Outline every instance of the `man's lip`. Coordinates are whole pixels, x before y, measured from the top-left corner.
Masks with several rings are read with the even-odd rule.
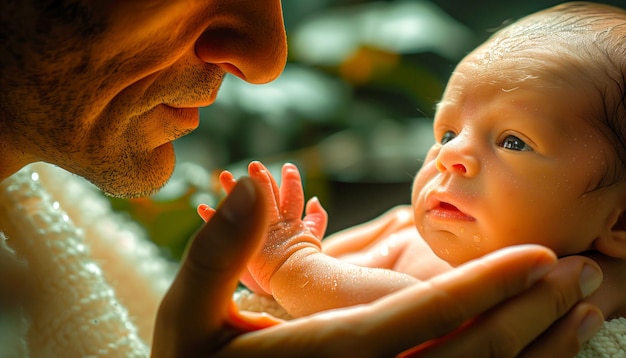
[[[193,130],[197,128],[199,124],[199,112],[197,107],[184,108],[180,108],[172,107],[168,105],[162,105],[168,112],[172,119],[175,119],[176,126],[183,130]]]
[[[166,106],[175,109],[196,109],[202,107],[207,107],[213,104],[215,99],[211,98],[210,100],[192,103],[186,103],[182,104],[174,103],[164,103],[162,104]]]
[[[207,107],[211,105],[215,102],[218,92],[219,88],[215,88],[206,99],[190,102],[184,103],[175,101],[165,102],[163,104],[168,107],[176,109],[191,109],[203,107]]]
[[[183,113],[191,111],[197,111],[199,107],[195,106],[182,106],[184,107],[175,106],[167,104],[161,104],[170,111],[174,112]]]

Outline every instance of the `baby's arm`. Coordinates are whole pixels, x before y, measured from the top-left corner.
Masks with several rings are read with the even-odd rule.
[[[389,270],[357,266],[329,256],[321,252],[321,240],[326,228],[327,216],[317,199],[313,198],[306,204],[306,215],[302,219],[302,212],[304,208],[304,196],[299,172],[293,164],[287,164],[283,167],[280,189],[267,169],[260,162],[252,162],[248,168],[250,177],[260,183],[264,193],[268,212],[268,234],[264,245],[256,256],[247,266],[251,277],[259,288],[270,294],[294,317],[304,316],[319,311],[370,302],[418,281],[414,277]],[[227,171],[219,178],[227,192],[236,182]]]
[[[324,239],[322,249],[325,254],[359,266],[383,268],[405,273],[420,280],[425,280],[452,269],[449,264],[437,256],[419,234],[414,224],[412,208],[409,204],[395,207],[378,217],[368,222],[351,227],[336,233]]]

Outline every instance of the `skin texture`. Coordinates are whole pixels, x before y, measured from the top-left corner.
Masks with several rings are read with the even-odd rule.
[[[326,242],[321,243],[329,217],[315,196],[305,205],[301,178],[296,166],[288,163],[283,166],[280,187],[267,168],[261,162],[251,162],[248,168],[249,177],[261,186],[269,225],[264,245],[247,264],[247,269],[240,279],[248,288],[260,294],[271,295],[292,317],[303,317],[317,312],[371,302],[390,293],[432,278],[437,275],[452,270],[453,265],[443,259],[451,256],[450,251],[443,249],[447,256],[437,254],[420,235],[438,235],[438,231],[430,232],[422,228],[418,232],[410,213],[423,209],[417,202],[412,209],[399,207],[386,214],[392,218],[379,232],[369,224],[350,233],[349,238],[337,239],[332,237],[328,239],[330,249],[326,249]],[[606,296],[612,296],[603,303],[606,316],[614,317],[624,311],[626,299],[618,285],[608,282],[604,290]],[[499,247],[486,246],[484,250],[488,253],[505,247],[525,244],[511,234],[511,243],[503,239],[509,237],[500,232]],[[468,220],[457,213],[445,213],[439,220],[446,220],[450,227],[461,226]],[[223,171],[220,176],[220,182],[229,194],[237,182],[229,171]],[[537,242],[550,248],[552,236],[537,232]],[[198,211],[204,220],[209,220],[214,210],[202,204]],[[464,233],[461,229],[458,240],[469,240],[476,245],[473,232]],[[592,239],[581,236],[584,243],[591,243]],[[359,241],[366,242],[359,248],[355,247]],[[527,200],[535,200],[532,196],[526,195]],[[348,248],[340,248],[344,244],[352,245]],[[595,219],[589,214],[591,223]]]
[[[560,33],[536,33],[538,40],[510,45],[507,30],[473,51],[456,67],[434,118],[435,141],[414,181],[412,199],[413,222],[396,214],[396,221],[382,230],[382,239],[371,240],[372,234],[362,230],[347,240],[329,239],[330,249],[323,249],[321,243],[327,220],[326,214],[315,197],[308,202],[303,219],[304,199],[299,173],[293,164],[283,165],[280,188],[266,168],[259,162],[251,163],[247,172],[263,189],[270,225],[265,244],[248,266],[242,281],[258,293],[272,295],[292,316],[299,317],[325,310],[371,302],[403,287],[414,286],[419,281],[505,247],[529,243],[545,245],[561,257],[593,251],[596,259],[606,255],[613,268],[624,264],[626,256],[626,235],[623,215],[626,205],[626,185],[620,147],[611,141],[611,114],[602,113],[603,105],[623,95],[626,84],[609,88],[598,97],[598,88],[588,80],[596,72],[610,76],[615,64],[590,50],[591,60],[568,50],[581,44],[567,36],[573,31],[565,27]],[[609,317],[621,316],[626,306],[623,291],[609,279],[599,295],[604,312]],[[625,11],[608,9],[610,14],[596,30],[614,29],[617,36],[626,32],[624,26],[612,18],[626,19]],[[231,174],[225,171],[221,176],[222,187],[229,193],[235,182]],[[541,12],[535,20],[532,15],[517,27],[531,27],[545,21]],[[555,43],[555,50],[544,51],[540,44]],[[623,104],[616,111],[617,121],[624,112]],[[409,230],[413,224],[419,233]],[[527,60],[522,69],[518,64]],[[427,267],[428,274],[419,271]],[[392,268],[394,272],[377,268]]]
[[[259,162],[252,162],[248,169],[251,178],[262,186],[268,215],[268,233],[263,247],[249,263],[246,275],[242,277],[242,282],[258,292],[271,295],[294,317],[300,317],[324,310],[369,302],[417,282],[413,277],[393,271],[353,265],[333,258],[322,253],[321,242],[327,223],[327,215],[316,198],[311,199],[307,204],[305,217],[301,219],[304,206],[304,197],[299,172],[293,164],[286,164],[283,168],[280,188],[267,169]],[[230,172],[223,172],[220,177],[221,183],[229,193],[236,182]],[[297,296],[293,292],[295,287],[298,291]]]
[[[241,335],[236,329],[224,330],[219,327],[233,327],[232,322],[248,319],[233,311],[224,302],[244,271],[246,263],[258,253],[259,243],[249,238],[260,223],[255,216],[245,217],[231,214],[232,207],[245,206],[245,211],[254,210],[264,211],[266,204],[261,186],[257,187],[254,195],[241,188],[259,185],[244,177],[232,187],[230,194],[216,211],[202,206],[200,211],[209,221],[194,241],[183,268],[177,282],[194,291],[192,295],[185,295],[185,289],[174,287],[167,296],[161,311],[163,337],[174,338],[173,342],[155,337],[156,342],[167,342],[158,346],[156,356],[184,355],[193,352],[219,351],[221,356],[253,357],[266,354],[287,356],[296,351],[308,357],[357,355],[367,357],[390,356],[402,353],[420,342],[429,342],[411,350],[411,354],[423,354],[427,356],[454,356],[470,349],[480,356],[533,356],[548,354],[557,346],[565,357],[574,355],[585,340],[589,339],[602,322],[596,308],[588,303],[580,303],[571,310],[577,296],[586,295],[594,291],[600,281],[593,261],[580,257],[572,257],[555,262],[555,255],[545,248],[533,245],[507,248],[442,274],[433,279],[401,290],[371,304],[323,312]],[[207,301],[213,304],[222,303],[222,313],[199,329],[189,320],[208,308],[202,305]],[[563,301],[529,321],[521,319],[536,311],[546,294]],[[395,212],[367,224],[368,229],[393,226],[397,223]],[[346,236],[334,236],[333,241],[353,254],[359,251],[350,246],[352,237],[349,231]],[[571,327],[577,327],[585,318],[600,319],[580,336],[578,331],[571,335]],[[525,294],[489,310],[501,296],[514,295],[524,289]],[[565,311],[569,313],[538,340],[537,327],[549,328]],[[202,235],[204,231],[219,232],[231,240],[218,240],[213,236]],[[219,277],[211,280],[222,285],[208,285],[200,283],[220,271]],[[252,196],[253,208],[242,202],[244,192]],[[483,311],[480,320],[468,320]],[[228,248],[234,239],[239,246]],[[368,239],[375,241],[379,236],[375,234]],[[450,333],[430,342],[444,332]],[[205,251],[195,249],[205,245]],[[349,242],[341,242],[345,237]]]
[[[588,121],[590,90],[583,79],[573,79],[574,86],[559,86],[556,77],[531,69],[525,70],[529,77],[534,77],[516,85],[513,90],[505,90],[509,84],[497,75],[508,70],[509,62],[498,64],[499,72],[488,66],[473,66],[476,57],[482,57],[488,46],[472,54],[458,66],[449,83],[435,117],[434,132],[437,143],[432,147],[414,181],[412,199],[416,225],[421,235],[438,256],[454,266],[502,247],[524,243],[534,243],[548,246],[561,256],[597,249],[610,256],[626,258],[626,236],[619,222],[626,206],[626,183],[622,180],[610,185],[603,184],[605,175],[619,164],[613,148],[600,131]],[[559,58],[537,55],[538,61],[558,63]],[[475,78],[481,78],[485,84],[476,85]]]
[[[167,181],[175,164],[171,141],[195,129],[198,123],[197,107],[212,104],[224,74],[229,73],[252,83],[265,83],[277,77],[285,65],[286,45],[280,2],[271,0],[148,0],[140,1],[70,0],[66,1],[14,0],[4,1],[0,21],[0,179],[7,178],[28,163],[45,160],[86,178],[110,195],[130,197],[152,194]],[[343,356],[360,352],[362,356],[390,356],[438,337],[445,337],[428,345],[440,354],[458,356],[470,349],[480,355],[508,356],[545,353],[558,346],[563,353],[574,352],[599,326],[593,324],[578,332],[584,317],[601,318],[598,308],[581,300],[597,287],[601,275],[594,261],[578,256],[558,261],[550,250],[532,245],[494,253],[430,280],[392,294],[370,305],[326,313],[280,324],[272,318],[253,316],[234,310],[231,297],[239,279],[261,245],[268,227],[263,187],[245,178],[232,187],[231,194],[216,211],[209,211],[210,221],[194,235],[176,278],[162,302],[156,320],[152,352],[155,357],[288,355],[292,352],[305,352],[313,356]],[[1,302],[24,302],[4,279],[0,284]],[[501,322],[516,322],[529,315],[542,318],[502,333]],[[370,224],[383,227],[393,221],[387,216]],[[516,344],[499,345],[503,336]]]
[[[279,0],[261,3],[184,0],[185,1],[70,1],[63,9],[41,10],[38,16],[32,16],[28,1],[3,6],[3,17],[11,16],[10,22],[5,18],[3,30],[15,33],[8,44],[12,51],[2,57],[0,143],[0,177],[5,177],[29,162],[48,161],[87,178],[108,194],[118,196],[143,196],[154,192],[164,185],[173,171],[175,160],[172,141],[194,130],[198,125],[198,107],[210,105],[214,100],[225,73],[231,73],[253,83],[265,83],[277,77],[283,69],[286,58],[286,43]]]

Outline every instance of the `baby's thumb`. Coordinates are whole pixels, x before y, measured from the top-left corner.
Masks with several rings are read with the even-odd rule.
[[[303,221],[316,238],[322,240],[325,234],[327,228],[328,220],[328,216],[326,210],[322,206],[317,197],[313,197],[307,202],[305,214]]]

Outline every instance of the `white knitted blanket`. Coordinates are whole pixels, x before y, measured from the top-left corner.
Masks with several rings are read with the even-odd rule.
[[[160,256],[157,249],[136,225],[112,211],[107,201],[91,186],[82,179],[47,164],[33,164],[0,183],[0,249],[4,254],[0,258],[10,257],[27,261],[30,275],[35,278],[37,295],[35,304],[26,312],[1,312],[0,317],[0,357],[147,357],[158,302],[172,278],[175,267]],[[626,319],[620,318],[605,323],[604,327],[582,350],[578,357],[626,357]],[[241,291],[234,295],[241,309],[270,313],[283,318],[289,317],[274,300]]]
[[[80,178],[49,165],[37,164],[29,166],[0,183],[0,250],[5,250],[5,256],[26,261],[30,275],[34,280],[35,300],[25,315],[0,313],[0,357],[147,357],[158,303],[173,277],[174,267],[159,256],[157,248],[146,239],[138,227],[112,211],[108,202],[97,190]],[[7,252],[9,246],[15,253]]]

